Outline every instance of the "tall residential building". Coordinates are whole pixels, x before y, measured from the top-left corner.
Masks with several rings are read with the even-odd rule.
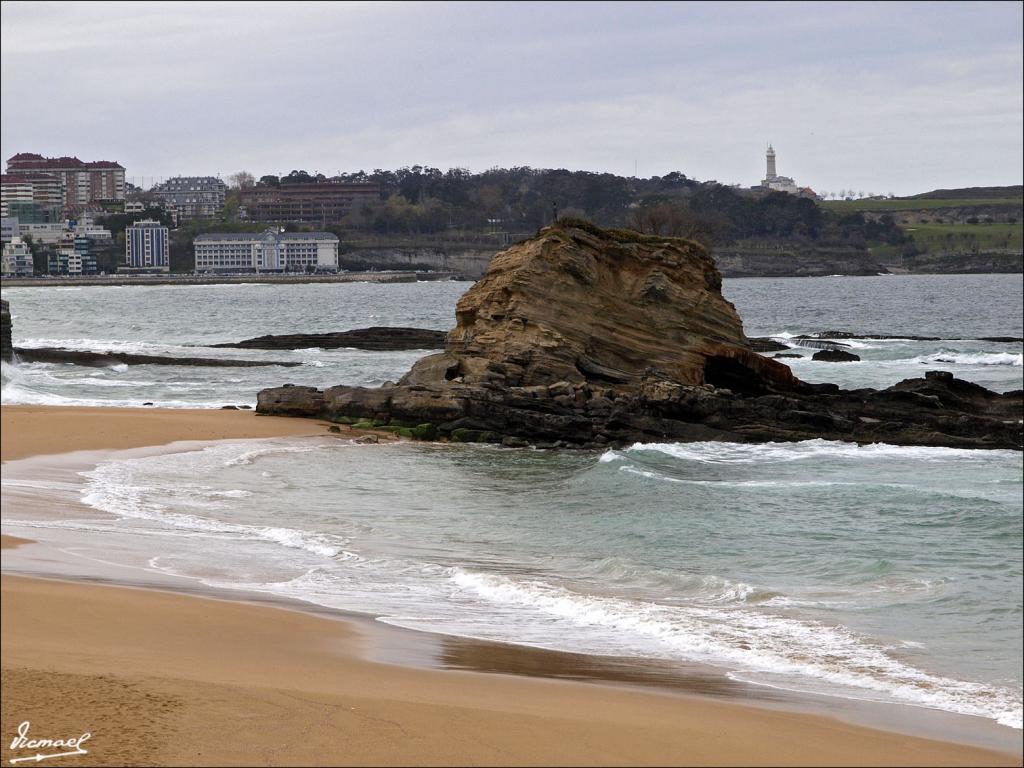
[[[380,184],[368,183],[323,182],[273,185],[259,185],[242,190],[240,194],[240,204],[249,220],[258,222],[279,223],[318,223],[324,226],[329,223],[337,223],[360,201],[380,201]]]
[[[213,218],[223,210],[225,202],[226,186],[219,178],[209,177],[176,177],[169,179],[154,187],[151,192],[164,202],[166,206],[173,206],[182,220],[198,218]]]
[[[33,205],[40,209],[58,208],[58,217],[63,215],[59,181],[55,177],[44,174],[0,174],[0,209],[3,215],[17,215],[11,212],[11,205]]]
[[[125,199],[125,170],[119,163],[111,161],[84,162],[76,157],[47,158],[33,153],[20,153],[7,160],[7,173],[25,178],[37,176],[39,185],[45,185],[48,179],[57,183],[59,191],[59,202],[66,208],[74,209],[86,206],[103,199]]]
[[[125,230],[125,266],[126,270],[169,271],[169,229],[158,221],[147,219],[135,222]]]
[[[238,272],[337,271],[339,240],[335,235],[325,232],[302,232],[288,233],[272,228],[262,233],[211,233],[197,236],[194,241],[196,272]]]
[[[8,174],[2,174],[0,178],[0,215],[5,217],[9,216],[9,204],[16,202],[22,202],[33,203],[33,198],[32,194],[33,188],[31,183],[27,177]]]
[[[33,273],[33,257],[28,245],[19,237],[15,237],[3,246],[2,262],[0,262],[0,271],[4,277],[31,277]]]

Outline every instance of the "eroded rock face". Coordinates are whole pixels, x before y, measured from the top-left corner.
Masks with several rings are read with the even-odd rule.
[[[709,254],[701,246],[681,240],[645,238],[627,233],[614,234],[589,227],[561,226],[544,230],[539,237],[494,256],[487,274],[459,300],[456,310],[457,326],[447,335],[447,358],[458,365],[454,376],[466,383],[484,383],[499,375],[507,386],[542,386],[558,382],[602,384],[621,390],[636,391],[649,371],[682,384],[705,384],[708,360],[728,361],[751,369],[757,376],[783,385],[793,382],[789,369],[755,354],[746,343],[741,321],[732,304],[721,296],[721,278]]]
[[[297,392],[298,388],[275,388],[260,392],[258,411],[388,425],[401,434],[520,445],[596,446],[655,440],[797,440],[813,438],[987,447],[1020,447],[1020,394],[998,395],[982,389],[967,398],[950,395],[962,382],[910,380],[885,391],[842,392],[834,385],[808,385],[796,379],[787,366],[758,354],[748,345],[736,309],[720,295],[721,278],[705,249],[690,242],[599,229],[584,222],[563,222],[495,256],[486,275],[457,302],[456,326],[447,336],[445,352],[421,359],[397,384],[374,389],[342,386]],[[935,390],[949,390],[944,401]]]

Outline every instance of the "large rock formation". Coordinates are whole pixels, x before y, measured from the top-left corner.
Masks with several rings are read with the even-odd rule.
[[[495,256],[485,277],[460,298],[456,310],[457,326],[448,334],[445,351],[422,359],[396,384],[374,389],[339,386],[322,391],[305,387],[279,387],[259,393],[259,412],[325,417],[344,422],[373,422],[419,437],[447,436],[451,439],[590,446],[652,440],[796,440],[816,437],[915,444],[1020,447],[1020,393],[1006,396],[938,376],[905,382],[887,391],[840,392],[834,385],[808,385],[794,378],[788,367],[750,349],[734,306],[721,296],[721,278],[708,252],[692,242],[597,228],[582,221],[564,221]]]

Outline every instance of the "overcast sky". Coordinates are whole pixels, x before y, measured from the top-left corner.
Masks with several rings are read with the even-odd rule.
[[[678,170],[693,178],[751,185],[763,178],[765,145],[770,140],[778,153],[778,172],[822,192],[845,188],[906,195],[941,187],[1020,184],[1024,162],[1022,6],[1020,2],[918,3],[506,3],[149,3],[49,2],[2,2],[2,158],[21,152],[119,161],[136,180],[184,174],[279,173],[299,169],[327,173],[418,165],[480,169],[524,165],[652,176]]]

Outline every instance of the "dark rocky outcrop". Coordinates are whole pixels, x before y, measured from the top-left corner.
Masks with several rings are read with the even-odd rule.
[[[790,349],[790,346],[768,337],[754,337],[748,339],[748,344],[754,351],[763,353],[764,352],[781,351]]]
[[[120,364],[137,365],[162,365],[228,367],[252,367],[273,366],[292,367],[301,365],[302,362],[236,360],[212,358],[163,356],[112,352],[98,352],[71,350],[60,348],[14,348],[18,361],[32,363],[67,363],[86,366],[102,367]]]
[[[797,380],[787,366],[758,354],[749,346],[734,306],[721,296],[721,278],[708,252],[693,242],[597,228],[585,222],[564,221],[495,256],[485,277],[460,298],[444,352],[421,359],[397,384],[374,389],[340,386],[323,389],[287,386],[259,392],[258,412],[321,417],[359,426],[385,426],[403,436],[524,445],[594,447],[644,441],[732,440],[745,442],[820,438],[866,442],[1021,449],[1022,392],[1001,395],[933,372],[884,390],[843,391],[831,384],[811,385]]]
[[[861,359],[858,355],[842,350],[825,349],[817,352],[812,355],[812,360],[818,361],[835,362],[857,362]]]
[[[424,349],[443,349],[445,344],[445,332],[426,329],[395,327],[371,327],[341,332],[313,334],[268,335],[236,342],[211,345],[220,348],[291,349],[316,348],[326,349],[345,348],[354,348],[366,350],[388,351]]]

